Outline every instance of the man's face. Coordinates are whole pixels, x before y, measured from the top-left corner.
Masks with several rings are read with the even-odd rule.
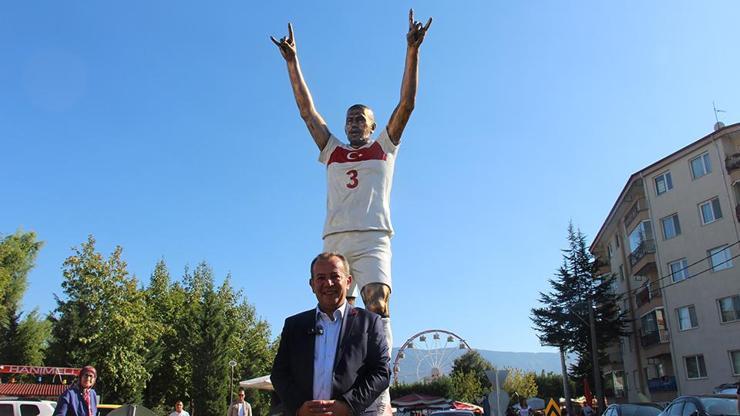
[[[179,402],[175,404],[175,408],[176,412],[181,413],[183,409],[183,403]]]
[[[243,391],[239,391],[238,394],[238,402],[243,402],[245,398],[245,392]]]
[[[344,265],[341,259],[337,257],[331,257],[328,259],[321,259],[317,260],[313,267],[313,275],[309,282],[313,292],[316,296],[321,310],[326,313],[333,313],[345,300],[348,289],[352,281],[351,275],[344,269]]]
[[[376,127],[373,113],[370,109],[357,107],[353,107],[348,110],[346,119],[345,132],[352,147],[359,147],[367,143]]]
[[[80,384],[82,388],[86,389],[91,388],[94,384],[96,379],[94,374],[91,372],[86,372],[80,375]]]

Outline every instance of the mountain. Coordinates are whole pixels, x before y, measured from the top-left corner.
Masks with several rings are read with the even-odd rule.
[[[409,384],[430,377],[433,373],[450,374],[454,360],[465,353],[466,349],[449,348],[431,349],[414,349],[406,348],[403,356],[398,363],[398,382]],[[495,367],[499,369],[510,368],[517,368],[538,373],[542,371],[560,374],[561,370],[559,354],[554,353],[507,352],[484,350],[476,350]],[[393,348],[392,365],[398,356],[398,348]]]

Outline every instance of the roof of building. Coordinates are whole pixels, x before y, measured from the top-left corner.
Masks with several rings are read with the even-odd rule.
[[[10,383],[0,384],[0,396],[13,397],[52,398],[56,399],[58,397],[69,388],[69,385],[59,384],[32,384]]]
[[[666,156],[634,173],[628,179],[618,197],[595,237],[590,247],[590,251],[594,252],[597,242],[601,239],[602,235],[610,223],[621,202],[627,193],[633,181],[641,178],[648,172],[667,161],[674,158],[678,155],[690,152],[697,148],[722,136],[729,132],[740,130],[740,123],[735,123],[721,128],[721,129],[714,131]]]

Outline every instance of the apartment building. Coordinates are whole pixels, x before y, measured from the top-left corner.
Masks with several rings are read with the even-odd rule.
[[[610,365],[604,369],[609,394],[617,401],[666,401],[682,394],[711,393],[713,388],[723,383],[740,381],[740,257],[740,189],[740,124],[724,126],[719,122],[712,133],[631,175],[599,231],[591,247],[591,252],[605,262],[602,272],[614,274],[613,291],[622,295],[619,308],[630,317],[631,336],[625,337],[609,349]]]

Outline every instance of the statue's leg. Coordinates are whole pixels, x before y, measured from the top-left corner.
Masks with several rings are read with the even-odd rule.
[[[343,254],[350,264],[350,273],[353,277],[353,285],[349,290],[348,294],[355,294],[354,285],[359,287],[365,308],[381,315],[388,348],[389,358],[392,353],[392,334],[390,322],[389,303],[391,291],[391,256],[390,237],[386,232],[378,231],[365,231],[361,232],[347,232],[334,234],[324,237],[324,251],[337,252]],[[372,406],[376,407],[378,416],[391,416],[391,408],[389,391],[387,388]]]
[[[365,308],[380,315],[388,348],[388,355],[390,359],[392,354],[393,341],[390,318],[391,272],[391,257],[390,236],[383,232],[363,232],[359,239],[363,249],[353,264],[353,271],[357,276],[356,281],[361,289],[361,294]],[[390,416],[392,412],[389,390],[387,388],[378,398],[375,403],[378,416]]]

